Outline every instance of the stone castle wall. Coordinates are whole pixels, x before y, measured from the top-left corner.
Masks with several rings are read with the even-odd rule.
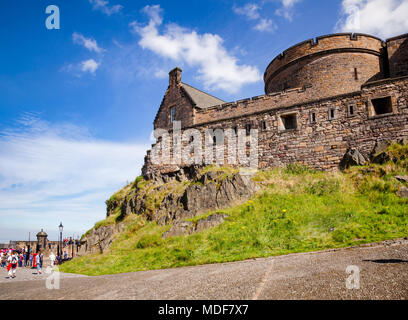
[[[286,165],[297,162],[322,170],[330,170],[337,169],[346,152],[350,148],[359,148],[360,152],[368,158],[377,141],[408,138],[408,76],[399,79],[389,80],[382,80],[363,87],[361,91],[313,101],[260,111],[195,125],[183,129],[187,130],[193,128],[200,130],[203,137],[205,129],[224,129],[237,127],[243,130],[249,123],[253,129],[258,129],[259,167],[264,168]],[[393,106],[393,112],[381,115],[375,115],[372,110],[372,99],[390,96]],[[283,129],[280,122],[281,117],[290,114],[295,114],[297,119],[297,128],[288,130]],[[149,151],[143,171],[145,175],[151,174],[155,169],[151,162]],[[178,170],[179,166],[169,166],[159,167],[164,173]],[[227,163],[228,149],[226,144],[224,150],[225,163]],[[331,110],[334,110],[334,119],[330,118]],[[312,122],[312,113],[315,113],[315,122]],[[353,106],[353,115],[350,114],[350,106]],[[184,141],[183,146],[187,146],[188,141]],[[172,155],[172,144],[169,151]]]
[[[387,51],[389,62],[389,72],[391,77],[399,77],[408,74],[408,34],[407,34],[392,38],[387,40]]]
[[[155,121],[155,128],[172,129],[169,114],[170,107],[176,106],[178,111],[176,118],[180,120],[183,131],[194,128],[200,130],[203,138],[205,129],[251,128],[259,130],[259,167],[264,168],[284,165],[295,162],[303,163],[317,169],[328,170],[337,169],[348,148],[358,148],[367,157],[378,140],[396,140],[408,137],[408,34],[385,41],[366,35],[342,34],[322,37],[304,42],[289,49],[272,61],[265,74],[266,92],[268,94],[203,109],[196,108],[180,88],[181,74],[171,76],[169,86]],[[148,176],[156,172],[162,173],[177,171],[181,165],[152,166],[150,150],[145,159],[143,174]],[[277,92],[270,92],[280,81],[278,77],[292,73],[293,84],[302,86]],[[374,100],[378,98],[386,98],[389,110],[385,112],[376,112]],[[283,119],[288,116],[296,118],[296,128],[288,129],[283,127]],[[228,156],[227,146],[224,147],[225,160]],[[353,78],[356,65],[358,80]],[[249,147],[237,151],[248,153]],[[184,141],[183,146],[189,145],[189,141]],[[171,143],[169,149],[173,152]]]

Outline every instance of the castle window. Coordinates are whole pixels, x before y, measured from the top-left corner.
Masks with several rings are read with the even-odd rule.
[[[358,73],[358,69],[356,68],[354,68],[354,76],[355,80],[359,80]]]
[[[374,109],[375,115],[379,115],[391,113],[393,112],[392,106],[392,102],[391,97],[383,97],[385,98],[372,99],[371,101]]]
[[[349,105],[348,108],[348,116],[351,117],[355,115],[355,105]]]
[[[267,123],[264,119],[264,121],[262,121],[262,130],[265,131],[267,130]]]
[[[329,120],[334,120],[336,117],[336,113],[334,108],[330,108],[332,109],[329,109]]]
[[[237,126],[233,127],[233,129],[236,136],[238,133],[238,127]]]
[[[172,107],[170,110],[170,118],[172,124],[176,119],[176,107]]]
[[[316,123],[316,113],[314,112],[313,111],[310,115],[310,122],[312,123]]]
[[[280,117],[282,126],[281,125],[282,130],[292,130],[297,129],[297,115],[295,114],[286,114],[288,115],[283,115]]]

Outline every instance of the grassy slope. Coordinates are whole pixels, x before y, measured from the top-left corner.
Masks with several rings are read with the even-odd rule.
[[[255,179],[261,182],[264,187],[260,193],[245,204],[221,211],[229,216],[224,223],[216,227],[194,235],[163,239],[161,236],[170,226],[161,227],[138,216],[126,217],[127,228],[114,242],[109,252],[82,257],[61,266],[61,271],[91,275],[108,274],[232,261],[338,247],[408,236],[408,200],[399,198],[395,193],[403,184],[393,177],[399,174],[408,174],[408,158],[395,164],[391,162],[381,166],[377,165],[353,168],[344,173],[331,173],[315,172],[301,166],[294,165],[284,169],[274,169],[258,173]],[[408,147],[396,146],[394,152],[401,158],[407,157]]]

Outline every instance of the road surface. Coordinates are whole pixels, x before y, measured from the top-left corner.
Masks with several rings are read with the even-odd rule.
[[[19,299],[42,299],[65,300],[88,299],[165,299],[201,299],[205,300],[268,299],[408,299],[408,240],[398,240],[358,247],[282,256],[238,262],[132,273],[91,277],[61,274],[60,289],[47,289],[45,284],[47,275],[34,275],[35,271],[18,269],[17,279],[6,279],[6,270],[0,270],[3,274],[0,278],[0,300]],[[348,277],[357,277],[355,270],[359,270],[359,289],[348,289],[346,283]],[[358,282],[350,281],[348,286],[356,287]],[[346,272],[348,267],[354,270],[352,274]]]

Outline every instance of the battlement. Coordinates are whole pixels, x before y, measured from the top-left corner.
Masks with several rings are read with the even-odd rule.
[[[364,34],[354,33],[341,33],[335,34],[326,35],[310,39],[297,44],[289,48],[274,58],[267,68],[264,77],[265,82],[267,82],[269,77],[280,70],[283,67],[292,62],[304,57],[316,54],[326,54],[331,52],[334,50],[339,51],[349,51],[350,49],[356,52],[363,51],[370,52],[374,54],[380,55],[381,49],[385,46],[384,41],[376,37]]]
[[[269,94],[256,96],[249,98],[218,105],[205,109],[196,109],[195,114],[195,125],[197,125],[214,120],[220,120],[237,116],[245,115],[279,107],[282,107],[302,102],[306,102],[315,98],[311,95],[308,95],[308,91],[312,86],[303,86],[305,87],[294,88],[286,90],[275,92]]]
[[[341,33],[322,36],[304,41],[289,48],[274,58],[265,71],[264,77],[266,93],[313,84],[316,96],[325,97],[358,90],[364,82],[375,80],[384,76],[382,65],[383,54],[386,43],[377,37],[356,33]],[[338,85],[339,81],[342,85]]]

